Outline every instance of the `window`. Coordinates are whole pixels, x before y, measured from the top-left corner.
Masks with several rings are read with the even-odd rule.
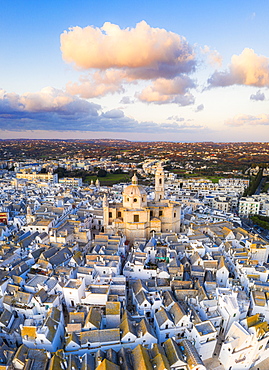
[[[176,218],[176,212],[174,212],[174,218]]]
[[[159,216],[162,216],[163,215],[163,211],[161,209],[159,212]]]
[[[139,222],[139,215],[134,215],[134,222]]]
[[[121,211],[118,212],[118,217],[121,217]]]
[[[160,177],[159,182],[159,184],[162,185],[162,179]]]
[[[133,202],[137,202],[138,201],[136,197],[135,199],[134,197]]]
[[[153,217],[153,211],[151,209],[150,213],[150,217]]]
[[[112,218],[112,212],[109,212],[109,218]]]

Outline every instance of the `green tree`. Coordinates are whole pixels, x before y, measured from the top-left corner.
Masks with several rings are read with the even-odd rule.
[[[103,169],[100,169],[97,174],[97,177],[106,177],[107,175],[107,171]]]

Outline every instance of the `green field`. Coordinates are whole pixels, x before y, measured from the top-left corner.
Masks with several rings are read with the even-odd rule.
[[[129,174],[112,174],[108,173],[105,177],[100,177],[98,178],[100,182],[101,185],[111,185],[122,182],[126,182],[130,181],[130,177]],[[90,183],[92,179],[95,182],[97,178],[97,176],[87,176],[84,182],[88,182]]]

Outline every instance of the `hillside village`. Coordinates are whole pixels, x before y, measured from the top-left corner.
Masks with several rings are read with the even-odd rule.
[[[7,173],[0,181],[0,369],[61,369],[65,370],[94,369],[123,370],[127,369],[220,370],[262,369],[269,355],[269,265],[268,260],[269,240],[245,227],[242,218],[254,213],[269,214],[269,194],[242,198],[249,181],[242,179],[223,179],[216,184],[209,180],[181,179],[164,171],[159,162],[153,169],[155,176],[155,187],[141,186],[135,173],[130,184],[120,184],[109,187],[101,186],[99,180],[86,187],[78,180],[57,182],[57,177],[22,176],[10,177]]]

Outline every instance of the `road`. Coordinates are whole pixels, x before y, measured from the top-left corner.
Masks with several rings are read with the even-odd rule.
[[[257,195],[259,195],[263,184],[266,180],[266,177],[262,177],[260,182],[254,194]]]
[[[259,226],[258,228],[254,228],[253,226],[253,222],[251,220],[245,219],[241,219],[242,225],[243,228],[248,231],[259,235],[261,237],[267,241],[269,241],[269,230],[267,230],[259,232],[257,229],[259,229]]]

